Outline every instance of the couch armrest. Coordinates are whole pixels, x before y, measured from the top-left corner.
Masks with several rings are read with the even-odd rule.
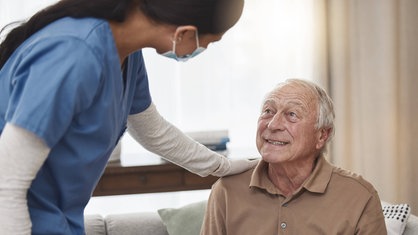
[[[86,215],[84,219],[85,227],[85,231],[86,235],[106,235],[106,228],[104,219],[101,215],[95,214],[93,215]]]

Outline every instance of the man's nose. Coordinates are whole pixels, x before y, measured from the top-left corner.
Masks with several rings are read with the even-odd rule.
[[[267,127],[272,130],[282,130],[284,127],[284,118],[282,114],[278,112],[279,113],[276,113],[268,123]]]

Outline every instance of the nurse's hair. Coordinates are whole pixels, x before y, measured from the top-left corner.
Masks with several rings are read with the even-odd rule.
[[[197,27],[199,34],[215,34],[224,33],[236,23],[242,14],[244,0],[62,0],[40,11],[34,15],[26,22],[10,31],[5,39],[0,45],[0,70],[13,52],[29,37],[50,23],[58,19],[65,17],[83,18],[88,17],[99,18],[111,21],[122,22],[124,21],[128,13],[133,7],[137,7],[150,19],[157,23],[176,25],[192,25]]]

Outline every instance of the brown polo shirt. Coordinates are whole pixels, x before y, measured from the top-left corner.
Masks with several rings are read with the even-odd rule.
[[[200,235],[272,235],[281,234],[304,235],[345,235],[361,234],[383,235],[387,234],[379,196],[373,186],[358,175],[334,166],[327,162],[325,158],[320,157],[311,175],[303,184],[300,190],[291,197],[285,198],[269,179],[267,173],[267,163],[261,160],[255,168],[240,174],[221,178],[214,184],[209,198],[205,218]]]

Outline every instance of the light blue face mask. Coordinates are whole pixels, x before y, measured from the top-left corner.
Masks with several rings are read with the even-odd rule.
[[[177,41],[173,40],[173,49],[170,51],[163,53],[162,55],[166,57],[174,59],[177,61],[185,62],[191,58],[192,58],[204,51],[207,48],[201,47],[200,48],[198,36],[198,32],[196,32],[196,48],[191,54],[187,54],[182,56],[177,56],[176,52],[175,54],[176,46],[176,42]]]

